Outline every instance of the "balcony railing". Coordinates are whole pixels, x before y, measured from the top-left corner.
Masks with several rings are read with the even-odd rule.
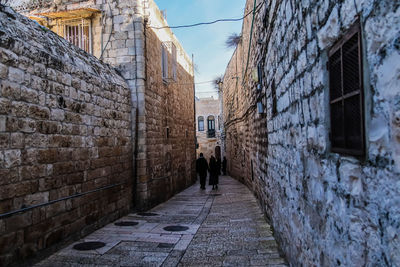
[[[215,138],[216,132],[215,134],[215,130],[208,130],[207,133],[207,138]]]

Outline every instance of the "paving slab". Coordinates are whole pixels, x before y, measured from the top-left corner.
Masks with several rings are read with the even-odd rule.
[[[136,213],[132,213],[111,223],[61,250],[36,265],[38,266],[164,266],[287,266],[285,259],[279,253],[278,246],[272,234],[271,228],[266,222],[255,198],[247,187],[228,176],[221,176],[219,190],[201,190],[199,184],[194,185],[173,197],[168,201],[159,205],[148,212],[155,213],[155,217]],[[104,242],[105,246],[94,250],[80,251],[76,250],[74,246],[84,242]],[[136,222],[136,225],[114,225],[119,222]]]

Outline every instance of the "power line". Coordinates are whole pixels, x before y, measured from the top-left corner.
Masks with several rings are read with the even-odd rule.
[[[234,19],[219,19],[214,21],[208,22],[203,22],[192,24],[187,25],[171,26],[167,26],[157,27],[149,26],[149,28],[156,29],[162,29],[167,28],[171,29],[182,28],[196,27],[197,26],[214,24],[220,22],[234,22],[243,20],[248,16],[254,12],[252,11],[240,18]],[[263,3],[264,5],[264,1],[260,3],[256,8],[260,7]]]
[[[218,93],[218,91],[196,91],[196,93]]]

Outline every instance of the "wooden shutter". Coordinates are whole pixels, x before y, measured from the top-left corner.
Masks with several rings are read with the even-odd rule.
[[[331,125],[331,141],[332,151],[335,152],[361,156],[365,154],[364,125],[364,112],[362,63],[361,34],[358,22],[343,38],[340,42],[333,47],[329,53],[329,73]]]

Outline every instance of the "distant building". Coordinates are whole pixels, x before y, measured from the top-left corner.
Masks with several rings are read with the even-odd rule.
[[[212,156],[221,157],[222,149],[222,143],[221,141],[223,124],[221,115],[220,100],[210,97],[208,98],[196,98],[195,104],[196,106],[196,126],[197,148],[197,157],[202,152],[207,160]]]

